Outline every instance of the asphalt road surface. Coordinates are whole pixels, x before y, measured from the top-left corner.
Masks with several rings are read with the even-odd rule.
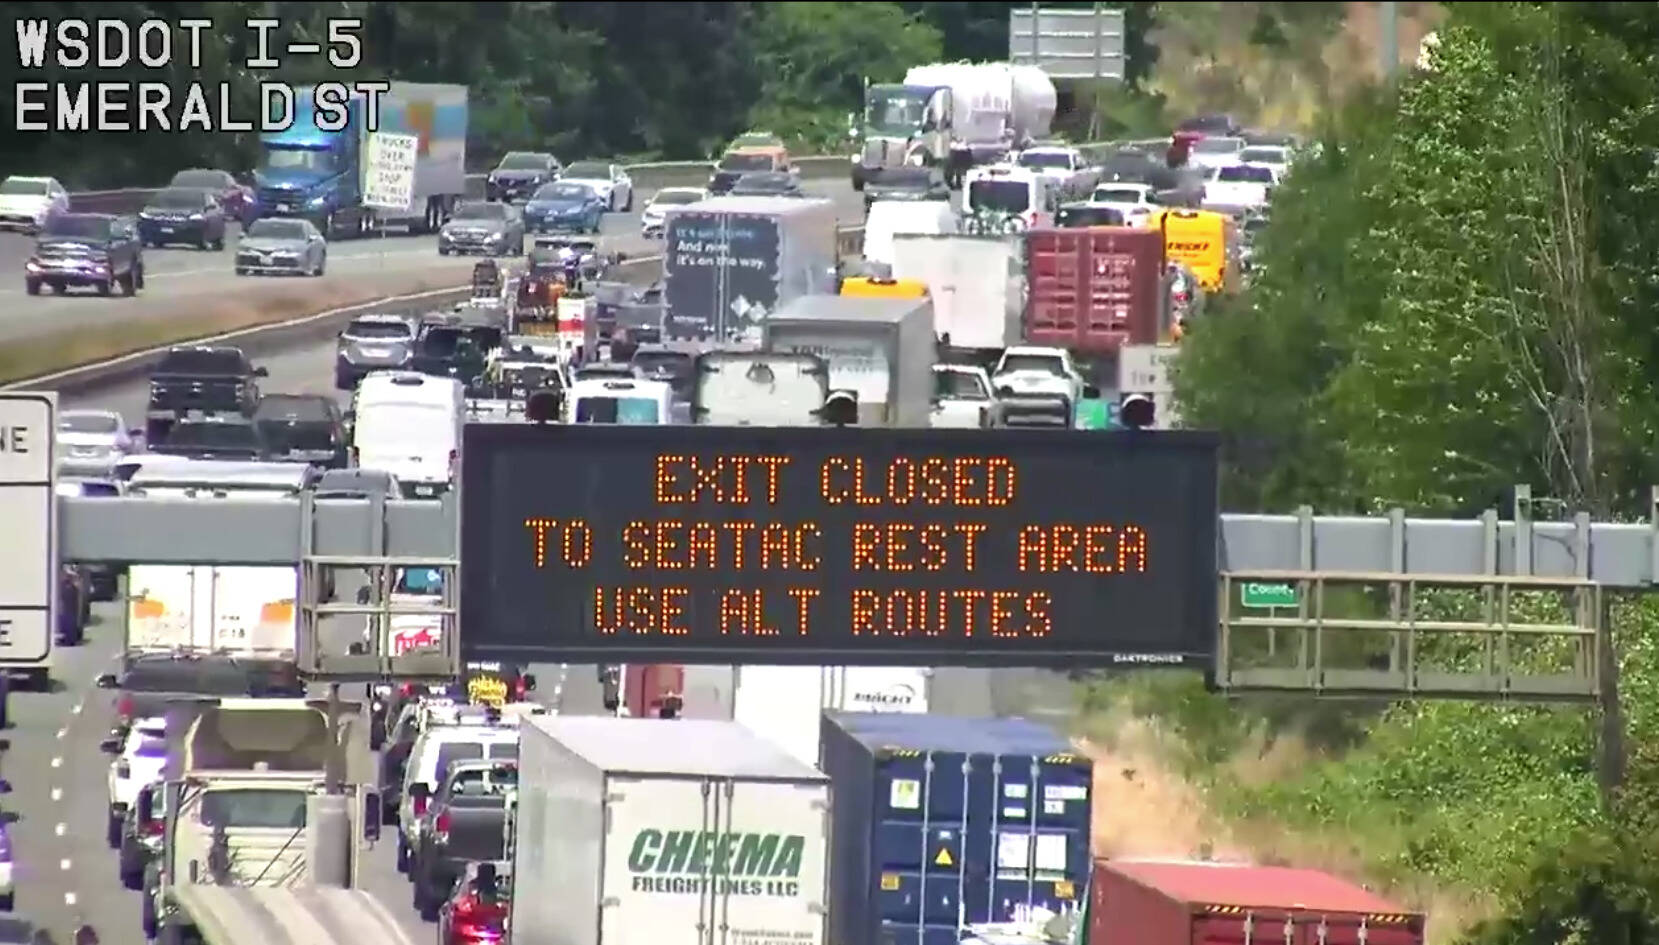
[[[113,668],[120,646],[120,613],[116,605],[99,605],[87,645],[59,651],[54,692],[13,694],[11,746],[0,759],[0,774],[11,781],[14,792],[0,803],[18,817],[12,828],[18,866],[17,912],[52,928],[63,942],[75,921],[88,921],[97,928],[104,945],[139,945],[139,894],[120,887],[114,852],[106,848],[103,836],[108,760],[98,749],[112,722],[113,695],[93,687],[96,676]],[[931,707],[935,713],[966,716],[1019,715],[1058,721],[1071,715],[1071,688],[1053,673],[1021,669],[941,668],[935,670]],[[256,357],[269,371],[265,391],[334,394],[331,342]],[[436,932],[411,909],[409,884],[394,869],[395,840],[388,837],[365,855],[359,882],[397,914],[415,941],[429,941]],[[594,665],[532,665],[539,682],[537,698],[563,714],[596,714],[604,712]],[[152,257],[173,261],[150,295],[186,294],[191,286],[211,286],[224,276],[202,269],[210,254],[166,250]],[[710,715],[729,695],[729,667],[691,667],[687,679],[688,715]],[[94,406],[119,410],[132,422],[144,415],[147,381],[64,398],[63,409]],[[644,255],[652,248],[638,237],[637,216],[616,214],[605,222],[605,249]],[[431,239],[390,238],[387,251],[413,270],[439,262]],[[861,217],[861,201],[842,182],[812,181],[808,187],[836,198],[845,223]],[[325,645],[342,647],[361,633],[360,618],[333,618],[337,623],[324,629]],[[18,299],[10,316],[0,315],[0,340],[19,321],[31,319],[35,299]],[[123,300],[55,299],[54,305],[99,307]],[[349,764],[352,770],[367,770],[371,759],[360,741]],[[349,274],[342,245],[331,258],[331,273]],[[349,600],[354,588],[341,584],[340,598]]]
[[[34,246],[31,236],[0,232],[0,273],[8,274],[0,284],[0,343],[76,328],[97,328],[115,320],[168,315],[183,306],[227,299],[274,286],[307,288],[359,279],[453,270],[458,284],[465,281],[475,260],[465,257],[438,257],[435,237],[394,233],[381,237],[335,241],[329,248],[327,273],[317,280],[294,277],[237,277],[231,269],[236,239],[228,238],[224,251],[172,247],[144,250],[147,287],[134,298],[102,297],[82,289],[69,296],[49,295],[28,297],[23,286],[23,266]],[[635,255],[653,252],[661,243],[640,238],[639,212],[656,190],[641,189],[634,202],[634,212],[606,214],[601,231],[603,249]],[[844,221],[851,222],[862,217],[862,200],[844,180],[806,180],[803,185],[809,193],[834,199]]]

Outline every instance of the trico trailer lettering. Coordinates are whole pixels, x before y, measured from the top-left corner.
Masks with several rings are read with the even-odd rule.
[[[788,429],[471,424],[467,426],[462,469],[462,622],[477,629],[462,641],[468,659],[646,661],[931,665],[944,657],[988,664],[1013,656],[1055,663],[1140,653],[1203,659],[1213,645],[1216,492],[1213,438],[1182,432],[1124,441],[1052,431],[858,428]]]
[[[509,945],[651,945],[686,940],[688,930],[707,927],[708,916],[720,916],[721,940],[748,945],[824,945],[830,793],[824,775],[734,722],[686,719],[675,721],[610,717],[534,716],[522,724],[513,867],[515,888],[536,892],[515,898]],[[709,942],[712,929],[697,934],[695,941]]]

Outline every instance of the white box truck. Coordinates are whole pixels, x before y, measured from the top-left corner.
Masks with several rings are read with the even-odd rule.
[[[928,712],[931,670],[914,667],[861,667],[744,665],[735,667],[731,703],[732,718],[809,765],[817,766],[820,759],[821,714],[826,709],[839,711],[916,713]]]
[[[512,945],[825,945],[831,791],[826,776],[736,723],[713,720],[559,716],[526,718],[521,733],[512,869],[515,894],[507,941]]]
[[[297,648],[297,622],[298,572],[293,566],[133,565],[128,569],[125,644],[127,653],[159,652],[221,654],[278,659],[293,659]]]

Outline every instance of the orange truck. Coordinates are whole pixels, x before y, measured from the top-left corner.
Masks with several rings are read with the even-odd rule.
[[[1425,915],[1395,904],[1362,887],[1326,873],[1309,869],[1202,861],[1095,859],[1090,881],[1084,945],[1334,945],[1425,945]]]

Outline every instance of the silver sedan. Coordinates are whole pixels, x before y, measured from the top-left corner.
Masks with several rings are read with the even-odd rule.
[[[245,230],[237,247],[235,259],[236,275],[259,274],[296,274],[321,277],[326,269],[327,243],[320,231],[309,220],[271,217],[255,221]]]
[[[139,449],[141,431],[129,430],[121,414],[114,411],[89,409],[61,411],[58,416],[55,446],[60,472],[87,475],[102,475],[110,472],[116,462]]]
[[[439,255],[478,253],[493,256],[522,255],[524,251],[525,223],[518,209],[506,203],[486,202],[470,202],[459,205],[440,231],[438,245]]]

